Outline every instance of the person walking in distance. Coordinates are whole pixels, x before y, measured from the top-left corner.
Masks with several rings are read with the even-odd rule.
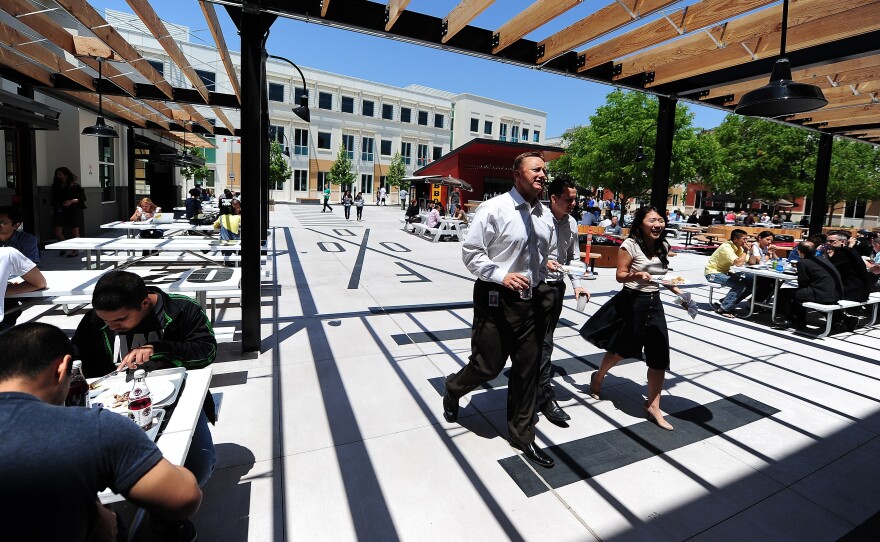
[[[508,389],[507,420],[510,444],[536,465],[548,468],[554,466],[554,460],[534,443],[535,401],[543,334],[546,328],[541,308],[540,291],[532,297],[533,288],[546,272],[546,259],[549,249],[551,229],[542,216],[547,210],[537,198],[548,178],[543,157],[540,152],[528,152],[516,157],[513,167],[515,188],[480,205],[462,248],[463,261],[468,269],[478,278],[473,289],[474,313],[470,357],[466,367],[446,379],[443,402],[444,417],[449,423],[457,421],[460,398],[500,374],[508,357],[512,360]]]
[[[73,238],[80,237],[80,225],[83,219],[83,211],[86,207],[85,203],[86,197],[84,190],[78,182],[79,178],[66,167],[59,167],[55,171],[51,194],[51,202],[53,210],[53,234],[58,241],[65,241],[64,228],[69,228]],[[67,252],[67,257],[77,257],[79,253],[76,249]],[[58,254],[64,257],[64,250]]]
[[[350,220],[350,212],[353,201],[350,191],[346,190],[342,198],[342,204],[344,209],[344,213],[346,220]]]
[[[328,210],[332,213],[332,208],[329,204],[330,194],[331,196],[331,191],[329,185],[324,187],[323,194],[323,204],[322,213]]]
[[[386,188],[384,185],[380,187],[379,192],[379,197],[376,203],[377,207],[381,202],[382,205],[386,205]]]
[[[362,192],[358,192],[354,200],[354,202],[356,209],[356,215],[357,221],[362,221],[362,216],[364,205],[364,200]]]
[[[543,336],[543,341],[537,397],[537,408],[550,422],[561,423],[570,419],[557,402],[553,391],[551,374],[552,370],[551,358],[553,350],[554,333],[562,310],[565,293],[563,266],[579,260],[579,248],[577,223],[569,214],[573,209],[577,195],[574,180],[566,174],[557,175],[549,186],[550,204],[549,212],[544,212],[543,217],[551,228],[552,235],[547,264],[548,273],[545,281],[538,286],[540,290],[546,290],[540,297],[544,302],[544,315],[546,322],[546,330]],[[581,286],[580,278],[574,275],[570,276],[576,299],[585,296],[588,301],[590,293]]]

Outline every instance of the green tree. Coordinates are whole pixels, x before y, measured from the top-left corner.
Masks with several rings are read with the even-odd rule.
[[[830,225],[833,208],[844,202],[876,200],[880,198],[880,150],[876,147],[867,143],[835,137],[833,144],[827,195],[826,224]],[[809,165],[815,171],[815,161],[814,157]],[[806,195],[813,195],[810,191]]]
[[[283,154],[281,144],[277,141],[273,140],[270,145],[269,166],[269,184],[271,189],[276,190],[282,190],[284,182],[290,178],[292,174],[292,170],[286,158]]]
[[[622,196],[624,200],[630,197],[640,198],[646,195],[651,187],[658,106],[657,99],[644,93],[616,90],[606,95],[606,104],[598,108],[590,118],[590,125],[571,129],[563,136],[566,154],[551,163],[550,168],[555,172],[565,172],[576,178],[581,186],[595,188],[600,186]],[[693,114],[684,106],[679,106],[676,115],[673,142],[673,154],[670,185],[693,181],[698,178],[697,165],[691,155],[692,148],[696,145],[693,125]],[[636,161],[640,142],[642,146],[643,160]]]
[[[349,189],[356,176],[352,169],[352,162],[344,145],[341,146],[336,160],[327,175],[329,182],[334,185],[343,185],[343,189]]]
[[[199,167],[193,166],[181,166],[180,171],[181,175],[188,181],[195,179],[195,182],[203,182],[209,173],[208,167],[203,166]],[[205,155],[204,150],[198,147],[187,148],[185,146],[183,151],[191,156],[204,159]]]
[[[387,186],[398,187],[404,189],[408,189],[409,182],[405,183],[401,180],[406,176],[405,165],[402,156],[398,151],[393,157],[385,180]]]

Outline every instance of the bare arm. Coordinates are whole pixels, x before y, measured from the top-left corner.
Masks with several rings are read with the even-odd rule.
[[[136,482],[125,497],[137,505],[149,510],[159,511],[164,515],[176,519],[184,519],[195,513],[198,509],[202,498],[202,494],[193,474],[184,467],[176,466],[163,458],[155,466]]]
[[[12,295],[22,293],[45,289],[47,287],[47,283],[44,277],[37,267],[35,267],[20,277],[24,282],[9,284],[6,291],[8,295]]]
[[[623,283],[635,281],[642,283],[649,283],[652,279],[650,274],[644,271],[640,272],[631,272],[630,270],[632,263],[632,256],[625,250],[618,250],[618,255],[616,275],[616,279],[619,283]]]

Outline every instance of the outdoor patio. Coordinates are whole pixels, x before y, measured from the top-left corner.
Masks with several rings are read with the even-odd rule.
[[[820,341],[770,328],[765,321],[728,320],[704,309],[694,321],[665,298],[673,356],[662,404],[676,430],[670,434],[645,421],[640,405],[645,391],[645,365],[624,360],[607,378],[602,402],[584,393],[602,354],[579,337],[577,330],[618,287],[608,269],[586,284],[594,295],[585,315],[574,310],[574,299],[567,300],[556,336],[556,391],[572,420],[567,428],[539,419],[538,440],[558,462],[553,470],[535,470],[505,442],[506,376],[463,399],[460,423],[446,424],[441,415],[442,378],[468,362],[472,279],[462,263],[458,242],[433,243],[400,230],[400,208],[367,206],[363,222],[345,222],[340,206],[329,216],[313,205],[277,206],[272,216],[277,252],[270,279],[263,279],[262,353],[242,356],[238,344],[226,344],[217,360],[211,389],[220,404],[220,418],[213,430],[219,461],[195,520],[201,540],[654,540],[838,540],[880,511],[880,463],[880,371],[876,359],[880,330],[839,333]],[[705,256],[682,253],[671,260],[675,272],[701,284]],[[38,305],[25,313],[73,332],[80,319]],[[218,325],[240,327],[240,310],[227,305],[218,312]],[[689,289],[706,309],[708,286]],[[56,269],[61,259],[47,256],[43,268]],[[136,539],[153,540],[148,527]]]

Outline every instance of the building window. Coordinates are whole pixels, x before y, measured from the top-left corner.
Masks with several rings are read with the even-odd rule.
[[[147,61],[159,74],[164,76],[164,62],[160,60],[147,60]]]
[[[384,186],[386,189],[386,193],[388,193],[390,197],[390,188],[387,184],[387,176],[383,175],[379,177],[379,185],[380,187]]]
[[[115,185],[115,151],[113,143],[114,139],[102,137],[98,139],[98,150],[99,182],[102,189],[102,202],[116,202]]]
[[[354,152],[355,148],[354,135],[343,134],[342,139],[342,144],[345,149],[349,159],[354,159]]]
[[[392,150],[392,140],[380,140],[380,154],[383,156],[391,156]]]
[[[308,171],[304,169],[295,169],[293,172],[293,191],[308,191]]]
[[[369,194],[373,192],[373,174],[362,174],[361,177],[360,191],[364,193],[368,193]]]
[[[412,145],[408,142],[402,142],[401,147],[401,154],[403,158],[405,165],[411,165],[411,156],[412,154],[411,149]]]
[[[284,140],[285,135],[283,126],[269,125],[269,137],[270,141],[276,141],[281,144],[283,149],[285,143]]]
[[[427,126],[428,124],[428,112],[426,111],[418,111],[417,123],[420,125]]]
[[[428,145],[424,144],[417,144],[417,164],[420,166],[424,166],[428,164]]]
[[[306,89],[297,87],[294,90],[294,102],[296,105],[300,105],[302,96],[306,95]]]
[[[320,149],[327,149],[327,150],[331,149],[331,133],[327,132],[318,132],[317,141],[317,147]]]
[[[847,201],[845,207],[844,214],[844,218],[861,219],[865,218],[866,208],[866,202],[857,200],[851,202]]]
[[[533,142],[538,143],[540,140],[540,131],[536,130],[533,133]]]
[[[327,92],[319,92],[318,102],[318,106],[320,109],[331,110],[332,108],[332,94]]]
[[[704,205],[704,201],[708,196],[708,191],[702,190],[704,191],[695,191],[694,208],[702,208]]]
[[[491,136],[493,132],[493,122],[491,121],[484,121],[484,135],[488,135]]]
[[[382,104],[382,118],[388,120],[393,120],[393,116],[394,106],[391,104]]]
[[[434,120],[434,126],[437,128],[443,128],[444,126],[445,117],[443,114],[439,114],[435,113]]]
[[[514,142],[519,142],[519,126],[515,125],[514,124],[511,128],[511,141]]]
[[[319,171],[317,174],[317,192],[323,192],[325,186],[329,188],[330,184],[326,178],[327,172],[323,172]]]
[[[507,141],[508,125],[509,124],[504,123],[500,123],[499,136],[499,140],[502,141]]]
[[[347,113],[354,113],[354,98],[345,96],[341,96],[341,111]]]
[[[406,123],[411,123],[411,117],[412,109],[408,108],[401,107],[400,112],[400,121]]]
[[[201,80],[205,86],[207,90],[212,92],[215,91],[216,85],[216,75],[214,72],[210,72],[196,69],[194,70]]]
[[[479,128],[479,119],[475,118],[471,118],[473,119],[470,119],[470,132],[474,132],[474,133],[478,132]]]
[[[215,185],[215,179],[216,171],[212,169],[209,169],[206,176],[204,180],[205,186],[212,189]]]
[[[807,197],[808,198],[804,198],[803,216],[804,215],[810,215],[812,211],[812,199]]]
[[[374,108],[375,104],[373,101],[363,100],[362,103],[362,112],[363,116],[370,117],[374,117]]]
[[[294,144],[293,155],[308,156],[308,130],[295,128],[293,134]]]
[[[269,82],[268,85],[268,100],[278,102],[284,102],[284,84],[273,83]]]
[[[372,162],[374,159],[374,139],[371,137],[362,137],[362,149],[361,157],[362,161]]]
[[[438,160],[442,155],[442,147],[434,146],[433,148],[433,152],[432,159],[434,160]]]
[[[522,131],[522,141],[524,142],[528,142],[529,140],[529,129],[525,128],[523,128]]]

